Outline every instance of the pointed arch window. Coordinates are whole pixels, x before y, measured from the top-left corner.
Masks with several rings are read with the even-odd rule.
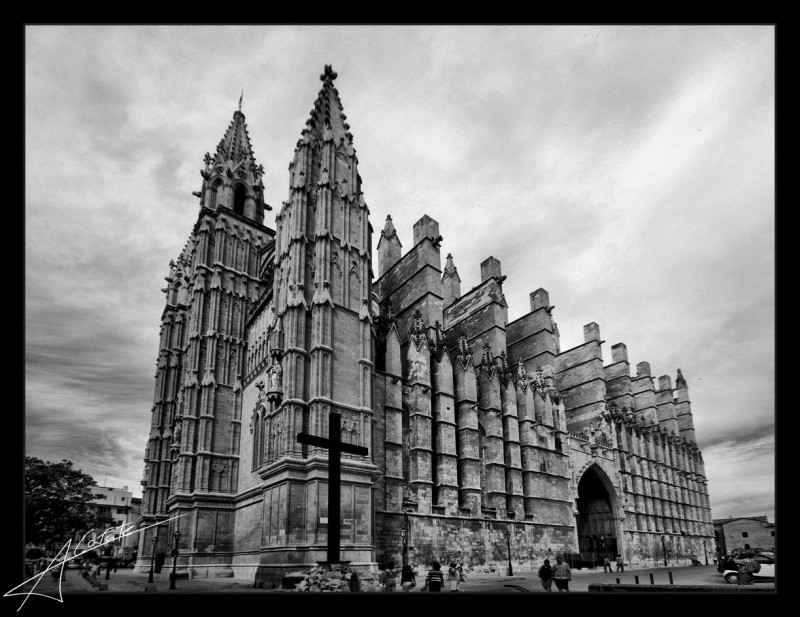
[[[185,296],[182,283],[180,281],[176,282],[171,291],[170,304],[174,305],[178,305],[180,303],[185,304],[184,300]]]
[[[244,207],[246,194],[246,190],[242,184],[238,184],[234,191],[234,196],[233,209],[237,214],[244,215]]]
[[[215,209],[223,205],[224,187],[222,179],[218,179],[211,187],[211,197],[212,207]]]
[[[410,424],[410,410],[408,406],[404,404],[403,406],[401,423],[402,431],[402,440],[403,444],[402,451],[402,468],[403,478],[407,486],[410,480],[410,452],[412,432]]]

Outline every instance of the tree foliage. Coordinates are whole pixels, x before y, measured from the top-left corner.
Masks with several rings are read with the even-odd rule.
[[[73,469],[73,463],[65,459],[58,463],[54,463],[27,456],[25,468],[25,506],[26,542],[51,547],[56,543],[64,543],[75,533],[83,534],[93,528],[104,528],[114,521],[108,517],[99,515],[92,502],[105,496],[92,490],[97,484],[93,478],[79,470]]]

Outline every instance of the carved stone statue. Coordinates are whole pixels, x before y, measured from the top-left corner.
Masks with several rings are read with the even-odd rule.
[[[273,362],[270,371],[270,391],[280,391],[282,388],[282,368],[280,363],[277,358],[273,357]]]

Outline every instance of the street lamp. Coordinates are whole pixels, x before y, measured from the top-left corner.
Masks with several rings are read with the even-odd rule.
[[[401,530],[402,548],[402,565],[404,570],[407,563],[407,550],[408,542],[407,531],[404,526]]]
[[[505,536],[507,541],[508,555],[508,575],[513,577],[513,571],[511,559],[511,552],[510,545],[511,533],[509,529],[506,529]]]
[[[152,547],[151,562],[151,566],[149,574],[148,583],[153,583],[154,562],[156,554],[156,548],[158,537],[158,530],[156,527],[156,531],[152,539]]]
[[[176,564],[177,558],[179,554],[178,545],[181,534],[178,530],[174,534],[174,539],[175,543],[173,551],[170,553],[173,558],[173,570],[171,576],[169,589],[172,590],[176,589],[175,580],[176,582]]]
[[[666,534],[662,534],[661,537],[662,546],[664,558],[664,566],[667,567],[667,559],[666,544],[665,542],[666,538]]]

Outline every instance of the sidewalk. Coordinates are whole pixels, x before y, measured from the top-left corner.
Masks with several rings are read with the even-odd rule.
[[[65,577],[61,584],[61,593],[66,594],[95,594],[134,593],[177,594],[210,593],[214,594],[263,593],[296,593],[289,590],[254,588],[252,581],[230,578],[213,579],[203,578],[190,579],[180,578],[176,580],[176,589],[169,590],[169,575],[171,570],[164,568],[161,574],[154,574],[154,583],[148,584],[148,573],[137,573],[129,569],[119,569],[115,574],[112,570],[107,581],[103,570],[97,580],[107,585],[107,589],[100,590],[81,577],[78,570],[64,570]],[[697,567],[686,566],[678,567],[635,569],[628,568],[622,573],[604,573],[601,569],[591,570],[572,570],[571,592],[587,592],[590,584],[615,584],[618,578],[621,584],[634,584],[638,576],[638,585],[651,586],[651,573],[654,585],[711,585],[719,588],[719,592],[734,591],[733,586],[726,583],[713,565]],[[497,573],[467,573],[467,582],[460,584],[460,593],[545,593],[535,572],[521,572],[509,577],[504,571]],[[58,585],[47,572],[36,588],[36,592],[58,596]],[[424,582],[424,575],[418,575],[416,587],[410,593],[420,593]],[[774,588],[775,582],[759,582],[756,586]],[[450,593],[446,582],[442,593]],[[405,593],[399,587],[394,593]],[[552,593],[558,593],[554,585]]]

